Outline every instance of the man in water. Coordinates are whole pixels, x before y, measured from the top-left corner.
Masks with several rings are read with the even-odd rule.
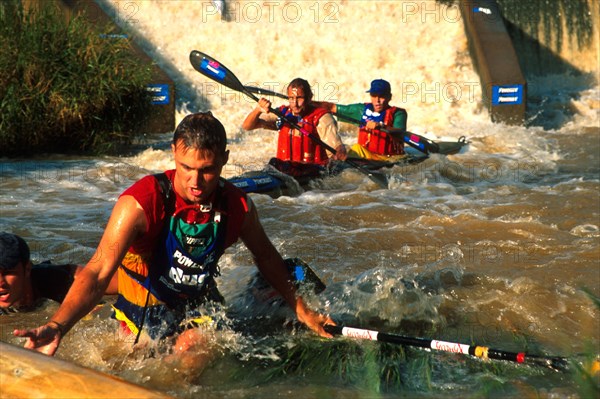
[[[271,102],[264,98],[260,99],[256,108],[250,112],[244,121],[242,127],[246,130],[253,130],[259,128],[279,131],[277,151],[277,157],[269,162],[282,172],[287,173],[292,169],[300,170],[295,173],[289,173],[295,176],[308,174],[327,164],[330,157],[341,160],[346,159],[346,150],[338,134],[337,123],[331,114],[323,108],[315,107],[312,102],[313,93],[309,84],[306,80],[297,77],[288,84],[287,91],[289,105],[278,107],[284,118],[278,118],[274,113],[270,112]],[[335,150],[335,155],[328,151],[308,135],[316,137]],[[303,131],[298,131],[285,120],[295,123],[301,127]]]
[[[347,105],[336,104],[328,102],[314,102],[317,106],[322,107],[335,114],[342,122],[346,117],[348,121],[359,120],[364,124],[359,128],[358,143],[354,145],[348,153],[348,157],[387,161],[394,161],[394,158],[401,158],[404,153],[404,145],[401,139],[392,136],[380,129],[392,129],[402,132],[406,132],[407,124],[407,113],[404,109],[390,105],[392,96],[390,83],[382,79],[372,80],[369,91],[371,103],[359,103]]]
[[[139,337],[143,330],[150,338],[175,337],[174,350],[183,352],[190,348],[203,349],[206,338],[193,329],[185,329],[189,318],[198,317],[197,310],[203,303],[222,299],[217,290],[215,278],[220,275],[218,260],[225,250],[240,238],[250,251],[261,274],[284,298],[299,320],[321,336],[330,337],[323,329],[324,324],[335,324],[330,318],[310,310],[296,291],[282,258],[265,233],[251,199],[230,183],[221,178],[221,172],[229,157],[225,127],[210,113],[188,114],[176,128],[171,146],[176,168],[157,175],[146,176],[126,190],[117,201],[95,254],[79,274],[63,303],[48,323],[35,329],[14,331],[14,335],[28,338],[24,347],[51,355],[55,353],[63,337],[101,298],[112,277],[118,269],[118,298],[114,306],[122,328]]]
[[[62,302],[76,276],[82,268],[74,264],[60,265],[54,265],[49,262],[33,265],[30,259],[30,250],[28,245],[20,236],[5,232],[0,232],[0,314],[12,312],[21,312],[35,310],[44,299],[50,299],[58,302]],[[116,280],[108,286],[106,294],[116,294]]]

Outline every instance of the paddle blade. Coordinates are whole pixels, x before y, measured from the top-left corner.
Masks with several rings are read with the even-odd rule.
[[[388,187],[388,180],[386,175],[382,173],[376,172],[368,172],[367,176],[374,182],[380,186],[382,188],[387,189]],[[361,170],[363,170],[362,167]]]
[[[556,371],[567,371],[569,368],[569,363],[567,359],[562,357],[551,357],[537,356],[527,355],[523,363],[531,365],[546,367]]]
[[[252,93],[248,91],[235,75],[225,66],[215,59],[208,55],[194,49],[190,54],[190,62],[194,68],[196,70],[207,77],[233,90],[244,93],[257,101],[258,100]]]
[[[316,294],[323,292],[326,288],[326,286],[323,282],[307,263],[298,258],[290,258],[283,260],[291,276],[292,281],[298,289],[303,286],[308,287]]]
[[[388,189],[388,180],[386,175],[380,172],[374,171],[369,170],[350,159],[346,159],[345,162],[365,175],[372,181],[379,185],[382,188]]]

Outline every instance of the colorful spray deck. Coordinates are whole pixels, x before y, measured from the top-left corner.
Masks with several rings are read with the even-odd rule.
[[[274,197],[285,195],[293,196],[307,189],[311,181],[337,175],[350,167],[343,162],[338,162],[328,168],[323,168],[317,173],[295,176],[288,174],[286,170],[279,170],[275,167],[269,166],[260,171],[251,171],[228,179],[233,184],[247,193],[256,193],[267,194]],[[408,155],[399,162],[374,161],[361,159],[353,159],[354,163],[365,169],[374,171],[397,166],[413,165],[424,161],[430,157],[414,151],[406,154]],[[443,155],[450,155],[458,153],[469,143],[462,138],[457,141],[435,142],[439,147],[439,153]]]

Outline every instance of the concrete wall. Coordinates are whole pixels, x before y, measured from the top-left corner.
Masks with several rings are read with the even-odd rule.
[[[495,0],[461,0],[460,8],[468,41],[470,53],[482,85],[483,102],[489,110],[493,122],[500,122],[510,124],[523,124],[525,120],[527,96],[527,84],[520,67],[519,61],[498,6]]]
[[[511,37],[517,53],[521,67],[526,77],[568,73],[581,74],[589,74],[598,78],[598,71],[600,67],[600,0],[555,0],[547,2],[535,1],[498,0],[509,33]]]
[[[488,108],[493,121],[514,124],[525,123],[528,82],[539,76],[568,74],[583,76],[591,87],[599,83],[600,77],[600,0],[554,0],[550,1],[530,0],[459,0],[472,59],[482,84],[483,102]]]

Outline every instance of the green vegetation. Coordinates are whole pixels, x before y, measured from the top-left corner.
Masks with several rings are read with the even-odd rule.
[[[597,7],[594,0],[564,0],[542,1],[502,0],[496,0],[504,18],[514,24],[526,34],[550,47],[554,51],[559,52],[563,46],[563,30],[567,29],[568,38],[580,49],[590,46],[593,42],[594,26],[593,19],[596,14],[592,8]],[[458,6],[459,0],[435,0],[439,3],[448,6]]]
[[[369,395],[383,393],[391,393],[414,388],[412,377],[425,385],[427,390],[431,388],[429,382],[430,367],[423,364],[424,357],[412,358],[407,358],[403,347],[383,343],[360,342],[344,339],[335,339],[327,341],[319,340],[309,340],[303,338],[279,347],[277,353],[280,360],[267,365],[267,371],[263,377],[265,381],[271,381],[278,378],[288,378],[292,376],[309,376],[312,381],[319,381],[323,384],[337,384],[359,388]],[[254,372],[253,377],[255,382],[259,380]]]
[[[150,96],[144,89],[150,78],[150,65],[140,65],[136,57],[132,57],[129,42],[107,30],[101,31],[93,26],[82,15],[75,15],[68,22],[55,1],[39,1],[31,10],[25,10],[19,0],[5,0],[0,3],[0,117],[0,156],[11,156],[58,152],[65,153],[100,153],[115,152],[132,143],[135,130],[143,121],[151,105]]]
[[[585,48],[592,44],[594,31],[593,24],[593,14],[594,0],[556,0],[549,2],[531,1],[525,2],[517,0],[498,0],[504,17],[519,27],[527,34],[549,47],[556,52],[560,52],[565,43],[563,43],[563,32],[566,28],[566,37],[580,49]]]
[[[571,365],[574,369],[573,373],[575,382],[577,383],[579,396],[582,398],[600,398],[600,355],[598,345],[591,343],[586,344],[587,347],[583,354],[583,360],[578,362],[572,360]],[[586,294],[597,310],[600,310],[600,297],[595,296],[589,288],[583,288],[582,291]]]

